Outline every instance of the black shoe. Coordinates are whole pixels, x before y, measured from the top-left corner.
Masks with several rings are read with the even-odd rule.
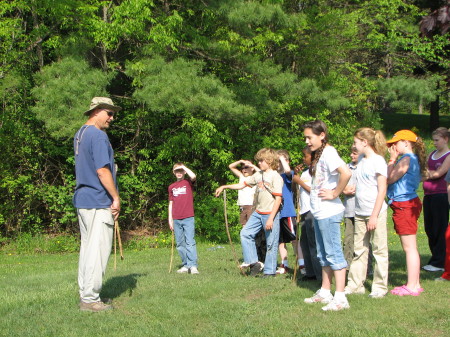
[[[263,267],[262,263],[258,262],[256,262],[250,266],[250,276],[255,276],[262,271]]]
[[[276,274],[265,274],[260,278],[272,278],[276,276]]]

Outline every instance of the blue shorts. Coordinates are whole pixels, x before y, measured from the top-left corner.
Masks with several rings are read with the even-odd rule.
[[[317,256],[322,267],[329,266],[333,270],[340,270],[348,266],[344,256],[341,241],[340,224],[343,216],[343,212],[338,214],[324,219],[314,219],[315,232],[317,252]]]

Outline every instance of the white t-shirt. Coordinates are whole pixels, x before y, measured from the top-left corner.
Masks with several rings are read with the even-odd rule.
[[[370,216],[372,213],[378,193],[377,182],[377,174],[387,177],[387,165],[383,157],[377,154],[373,154],[370,158],[362,157],[358,163],[355,174],[356,178],[355,210],[355,214],[362,216]],[[387,210],[387,205],[384,201],[380,212]]]
[[[311,211],[315,218],[319,220],[327,218],[338,214],[344,212],[344,207],[339,197],[332,200],[323,200],[318,196],[320,189],[328,189],[332,190],[336,188],[339,178],[338,168],[347,165],[339,156],[335,148],[331,146],[326,146],[316,166],[316,170],[315,175],[312,179],[311,191],[310,195],[311,201]]]
[[[254,199],[254,195],[256,188],[256,186],[252,187],[247,186],[242,189],[238,190],[238,199],[237,203],[239,206],[252,205],[253,205]],[[239,176],[239,181],[240,183],[244,182],[246,178],[243,176]]]
[[[299,185],[300,197],[300,214],[303,214],[311,210],[310,193],[308,192],[300,186]],[[308,186],[311,186],[311,181],[312,179],[309,170],[305,170],[301,175],[300,179]]]

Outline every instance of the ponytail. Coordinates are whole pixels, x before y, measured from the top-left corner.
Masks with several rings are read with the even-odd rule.
[[[424,177],[426,176],[427,168],[426,162],[427,158],[425,145],[421,137],[417,137],[417,138],[416,142],[412,142],[412,146],[414,152],[418,158],[420,166],[421,175]]]

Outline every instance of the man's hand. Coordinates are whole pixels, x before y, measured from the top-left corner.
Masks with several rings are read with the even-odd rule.
[[[120,201],[119,199],[115,199],[111,205],[111,210],[113,217],[114,215],[114,220],[117,220],[119,216],[120,210]]]

